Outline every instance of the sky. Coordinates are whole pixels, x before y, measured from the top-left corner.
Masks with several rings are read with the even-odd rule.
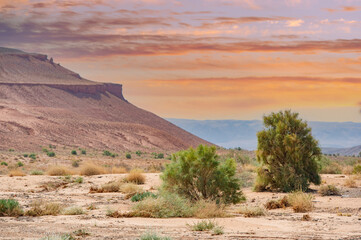
[[[346,121],[361,122],[361,0],[117,0],[60,1],[56,0],[35,1],[31,0],[0,0],[0,46],[16,48],[29,52],[43,53],[87,79],[102,82],[113,82],[123,84],[125,98],[137,106],[167,118],[212,119],[259,119],[269,112],[290,109],[299,112],[304,119],[316,121]]]

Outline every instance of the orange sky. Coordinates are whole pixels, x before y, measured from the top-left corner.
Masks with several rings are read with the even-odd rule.
[[[123,0],[64,1],[50,0],[45,1],[19,0],[6,1],[0,0],[0,46],[19,48],[26,51],[44,53],[54,57],[56,61],[91,80],[123,83],[125,97],[134,104],[164,117],[202,119],[260,119],[264,113],[289,108],[298,111],[308,120],[331,121],[350,121],[361,122],[360,106],[361,98],[361,0],[331,0],[327,1],[293,0]]]

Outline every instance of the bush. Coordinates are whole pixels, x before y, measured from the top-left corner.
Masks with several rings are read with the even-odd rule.
[[[144,184],[145,182],[145,175],[144,175],[142,170],[140,169],[132,169],[128,175],[126,176],[125,181],[130,182],[137,184]]]
[[[4,166],[8,166],[8,164],[7,163],[3,161],[3,163],[2,161],[0,165]]]
[[[321,171],[320,172],[320,173],[325,174],[341,174],[342,172],[341,166],[338,163],[334,162],[330,162],[330,164],[323,167]]]
[[[126,156],[127,159],[131,159],[131,154],[129,153],[127,153]]]
[[[29,174],[32,175],[43,175],[44,174],[43,171],[38,170],[34,170]]]
[[[27,154],[23,154],[23,157],[27,158],[29,155]]]
[[[171,238],[169,237],[165,237],[157,235],[159,234],[153,233],[147,233],[143,234],[140,238],[140,240],[171,240]]]
[[[284,196],[283,198],[276,200],[271,200],[266,202],[265,207],[265,208],[269,210],[281,208],[285,208],[290,206],[289,200],[288,200],[287,196]]]
[[[19,167],[23,167],[25,165],[20,161],[18,162],[17,163],[18,168]]]
[[[0,217],[2,216],[6,216],[15,217],[23,215],[23,211],[20,206],[20,205],[17,200],[11,199],[0,199]]]
[[[302,212],[302,213],[305,212],[312,211],[313,207],[313,202],[312,204],[313,196],[310,194],[308,194],[301,191],[297,191],[297,192],[290,193],[288,196],[289,201],[294,211],[299,213]]]
[[[72,150],[71,153],[73,155],[77,155],[77,151],[76,150]]]
[[[138,150],[138,151],[135,152],[137,156],[141,156],[142,154],[142,152]]]
[[[80,175],[89,176],[96,175],[100,175],[105,173],[105,171],[103,167],[96,165],[92,163],[87,163],[82,167],[80,171]]]
[[[26,176],[26,175],[23,171],[19,169],[14,169],[16,170],[13,170],[9,172],[9,176],[12,177],[16,176],[21,177]]]
[[[82,155],[86,155],[86,153],[87,153],[85,149],[82,149],[81,152]]]
[[[162,153],[158,153],[156,158],[159,159],[164,159],[164,154]]]
[[[361,174],[361,165],[359,164],[355,166],[354,165],[353,174]]]
[[[47,171],[47,174],[50,176],[62,176],[71,175],[73,174],[72,171],[67,168],[68,167],[62,166],[54,166],[50,167]]]
[[[197,223],[192,224],[194,225],[188,225],[191,229],[193,231],[208,231],[214,229],[216,227],[216,223],[214,221],[210,220],[203,220]]]
[[[339,190],[336,186],[332,185],[322,185],[318,191],[320,194],[320,195],[324,196],[339,195],[340,195],[340,191]]]
[[[39,240],[74,240],[75,238],[70,234],[65,234],[63,235],[50,235],[42,238]]]
[[[227,159],[222,165],[218,160],[218,156],[216,153],[216,149],[214,146],[210,147],[201,145],[195,150],[191,148],[188,150],[179,152],[172,155],[172,162],[166,166],[165,170],[161,177],[164,182],[165,189],[179,194],[188,198],[193,201],[204,199],[207,199],[225,203],[237,203],[241,201],[243,195],[240,189],[240,185],[239,180],[236,176],[236,162],[232,159]]]
[[[29,155],[29,159],[30,158],[34,160],[36,160],[37,157],[36,154],[32,153]]]
[[[243,214],[245,218],[246,217],[253,217],[264,216],[265,214],[265,209],[261,207],[247,206],[242,206],[238,209],[237,213]]]
[[[143,189],[139,186],[133,183],[124,183],[120,185],[119,190],[121,192],[128,195],[128,197],[130,197],[136,194],[136,193],[140,193],[143,192]]]
[[[72,160],[72,166],[76,168],[79,167],[79,161],[78,160],[74,160],[73,162]]]
[[[293,113],[288,110],[284,112],[273,113],[268,116],[264,116],[264,124],[266,129],[257,133],[258,142],[257,159],[262,165],[258,170],[258,174],[256,182],[255,191],[261,191],[269,189],[280,191],[288,192],[300,189],[307,190],[311,182],[317,185],[321,184],[321,179],[318,173],[319,167],[318,162],[322,155],[318,143],[311,134],[311,128],[309,128],[306,122],[298,118],[298,113]]]
[[[123,167],[112,167],[111,172],[113,174],[122,174],[127,173],[127,169]]]
[[[80,215],[84,214],[84,210],[80,207],[76,206],[72,206],[74,207],[71,207],[64,209],[63,214],[66,215]]]
[[[77,178],[76,178],[74,182],[79,183],[79,184],[83,183],[83,177],[79,177]]]
[[[357,188],[357,186],[356,182],[353,178],[349,178],[345,180],[344,186],[351,188]]]
[[[34,217],[39,216],[51,215],[55,216],[60,214],[62,212],[63,208],[60,204],[56,203],[48,203],[42,200],[37,200],[39,201],[36,201],[31,204],[31,208],[27,211],[26,211],[25,215]]]
[[[51,157],[55,157],[55,152],[51,151],[49,151],[48,153],[47,151],[47,156]]]
[[[151,192],[145,192],[141,193],[136,193],[133,197],[132,195],[131,201],[134,202],[138,202],[144,200],[144,199],[149,197],[156,198],[157,198],[157,195]]]

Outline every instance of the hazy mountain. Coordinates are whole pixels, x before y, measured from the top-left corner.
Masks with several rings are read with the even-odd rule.
[[[262,129],[263,127],[262,121],[258,120],[199,120],[177,119],[168,119],[169,121],[186,130],[208,141],[227,148],[239,147],[250,150],[256,149],[257,143],[256,133]],[[361,144],[361,123],[347,122],[308,122],[312,129],[312,132],[316,139],[318,139],[322,148],[350,148]]]
[[[134,106],[123,97],[121,84],[105,83],[90,81],[56,63],[43,54],[29,53],[14,49],[0,48],[0,149],[14,148],[20,150],[37,149],[42,145],[52,144],[100,149],[131,150],[157,149],[168,150],[177,150],[207,142],[189,133],[154,114]]]

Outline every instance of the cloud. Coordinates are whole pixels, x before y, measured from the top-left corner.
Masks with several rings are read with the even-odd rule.
[[[287,26],[290,27],[297,27],[301,26],[304,22],[302,19],[298,19],[296,20],[288,20],[286,23]]]
[[[357,6],[343,6],[339,8],[327,8],[323,9],[331,13],[338,12],[345,12],[360,11],[361,9],[361,7]]]

